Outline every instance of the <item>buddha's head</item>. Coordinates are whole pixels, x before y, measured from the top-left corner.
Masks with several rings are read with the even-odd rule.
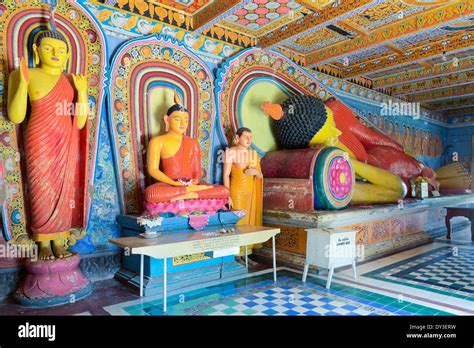
[[[237,130],[234,142],[235,142],[236,145],[240,145],[246,148],[250,147],[252,143],[252,132],[249,128],[245,127],[242,127]]]
[[[270,116],[275,120],[274,124],[275,134],[280,146],[287,149],[305,148],[311,146],[322,144],[331,146],[336,143],[341,132],[336,128],[332,111],[329,107],[325,106],[324,102],[318,98],[307,95],[300,95],[290,97],[281,105],[265,102],[260,106],[266,115]]]
[[[189,122],[189,114],[187,110],[183,106],[178,104],[175,104],[169,108],[166,115],[165,114],[164,119],[166,126],[166,132],[171,132],[169,131],[179,134],[185,134],[187,130]]]
[[[35,64],[52,68],[61,69],[61,70],[65,69],[70,55],[66,41],[63,35],[55,31],[45,30],[37,38],[36,42],[33,46],[34,58]]]

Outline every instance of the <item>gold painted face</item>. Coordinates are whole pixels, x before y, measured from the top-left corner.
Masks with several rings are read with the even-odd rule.
[[[174,132],[180,134],[184,134],[186,131],[188,127],[189,121],[189,115],[187,112],[179,111],[175,111],[169,116],[167,118],[169,126],[169,129]]]
[[[68,52],[66,43],[60,40],[52,38],[45,38],[41,40],[39,47],[35,47],[40,60],[41,64],[53,68],[65,68],[67,61],[69,57],[69,52]]]

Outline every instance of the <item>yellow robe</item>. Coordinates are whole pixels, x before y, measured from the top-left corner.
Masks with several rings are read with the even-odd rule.
[[[259,157],[254,150],[251,156],[254,161],[250,162],[242,168],[238,167],[236,164],[232,164],[230,179],[230,194],[233,204],[232,208],[235,210],[245,210],[247,213],[236,225],[262,225],[263,193],[263,180],[250,175],[246,175],[244,172],[249,166],[256,167],[261,172]],[[253,247],[259,247],[262,245],[248,245],[248,253],[251,254]],[[241,256],[245,255],[244,248],[241,248]]]

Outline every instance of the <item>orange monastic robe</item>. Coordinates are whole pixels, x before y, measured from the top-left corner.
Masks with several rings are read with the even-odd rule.
[[[26,129],[26,137],[25,141],[27,165],[27,179],[29,187],[31,212],[31,226],[34,241],[44,241],[67,237],[70,228],[82,226],[83,189],[84,169],[81,159],[80,146],[80,132],[76,124],[76,117],[71,116],[70,110],[75,94],[73,84],[67,75],[62,74],[55,86],[47,95],[40,99],[31,101],[31,113]]]
[[[232,164],[230,178],[230,195],[232,199],[232,208],[236,210],[245,210],[246,214],[236,225],[251,225],[262,226],[263,196],[263,179],[258,179],[254,176],[251,176],[244,173],[249,166],[256,167],[261,173],[260,161],[256,152],[252,149],[251,159],[250,163],[241,168],[234,163]],[[248,249],[249,255],[252,251],[253,247],[260,247],[261,243],[257,245],[249,245]],[[244,256],[244,248],[241,248],[240,256]]]
[[[187,136],[183,136],[182,142],[180,148],[174,156],[167,158],[161,158],[161,162],[160,167],[161,171],[173,180],[181,179],[187,181],[193,179],[199,182],[202,176],[200,157],[200,149],[196,140]],[[149,203],[160,203],[169,202],[173,199],[186,194],[186,187],[182,186],[172,186],[162,182],[158,182],[149,186],[145,190],[145,201]],[[200,199],[225,199],[229,197],[228,189],[224,186],[220,185],[212,185],[212,188],[196,192]]]

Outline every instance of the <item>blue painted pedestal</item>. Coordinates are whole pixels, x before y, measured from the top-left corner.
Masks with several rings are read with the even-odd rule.
[[[167,277],[168,291],[171,291],[194,285],[200,284],[204,287],[208,282],[247,273],[247,269],[235,260],[235,255],[214,257],[213,253],[209,252],[196,258],[191,255],[167,260]],[[139,216],[129,215],[121,215],[117,217],[117,222],[121,228],[121,237],[139,236],[143,232],[159,232],[163,234],[189,232],[196,231],[189,225],[189,217],[168,215],[163,214],[160,224],[152,226],[140,224]],[[144,297],[163,293],[163,261],[145,256],[144,261]],[[117,278],[127,282],[139,291],[140,281],[139,277],[140,269],[140,257],[136,255],[127,255],[124,250],[121,268],[116,275]],[[233,227],[242,217],[230,211],[223,211],[209,217],[208,225],[200,231],[212,230]]]

